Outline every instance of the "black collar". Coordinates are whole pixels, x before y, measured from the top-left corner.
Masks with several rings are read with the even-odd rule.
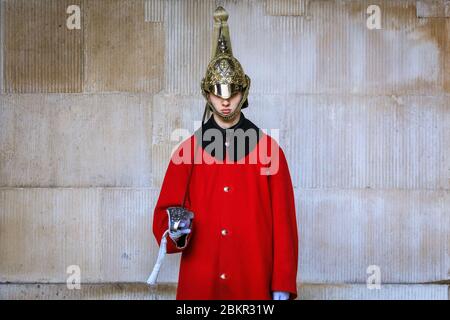
[[[212,137],[211,141],[205,137],[204,133],[209,129],[218,129],[222,133],[223,141],[223,152],[218,152],[217,155],[214,149],[212,149],[210,154],[220,160],[224,160],[225,153],[230,151],[230,149],[234,149],[234,161],[236,161],[247,155],[256,147],[255,141],[245,140],[245,145],[244,152],[241,152],[242,148],[238,151],[237,144],[237,138],[235,141],[235,130],[241,129],[245,132],[250,129],[254,129],[257,135],[256,143],[259,141],[262,135],[260,129],[255,124],[245,117],[241,110],[240,118],[237,123],[229,128],[222,128],[215,120],[213,115],[209,118],[207,122],[202,125],[201,130],[200,129],[196,131],[198,141],[202,140],[202,148],[208,152],[210,148],[206,149],[210,143],[214,142],[215,138]],[[228,146],[224,143],[227,142]]]

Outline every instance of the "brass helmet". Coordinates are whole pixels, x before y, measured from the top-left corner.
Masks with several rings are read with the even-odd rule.
[[[249,106],[247,101],[250,85],[250,79],[245,73],[239,61],[233,56],[227,20],[228,20],[228,14],[224,8],[220,6],[214,11],[214,25],[212,51],[212,58],[208,65],[205,76],[201,82],[202,93],[206,100],[205,112],[203,116],[203,122],[208,109],[213,112],[225,120],[232,120],[239,114],[241,109]],[[224,115],[218,112],[213,106],[208,99],[208,94],[211,93],[225,99],[227,99],[239,91],[242,91],[242,98],[236,109],[228,115]]]

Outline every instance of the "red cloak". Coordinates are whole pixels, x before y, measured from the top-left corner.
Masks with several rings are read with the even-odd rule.
[[[201,163],[195,163],[189,188],[189,198],[185,206],[195,214],[192,231],[189,235],[187,247],[181,250],[169,237],[167,244],[167,253],[182,252],[176,299],[211,299],[215,300],[248,299],[272,299],[272,291],[285,291],[290,293],[290,299],[295,299],[297,295],[296,279],[298,262],[298,239],[294,195],[292,182],[284,152],[275,140],[264,132],[255,148],[244,159],[244,164],[231,162],[227,154],[226,161],[219,161],[202,148],[198,147],[196,159],[203,157]],[[153,223],[153,231],[159,246],[163,232],[168,228],[167,207],[181,205],[190,168],[193,162],[179,164],[180,156],[188,156],[193,160],[194,148],[198,139],[193,135],[182,143],[173,154],[168,166],[154,212]]]

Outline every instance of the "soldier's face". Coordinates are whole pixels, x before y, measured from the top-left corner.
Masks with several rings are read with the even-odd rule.
[[[209,93],[209,99],[215,109],[220,113],[226,116],[235,110],[239,104],[242,98],[242,92],[238,92],[235,94],[228,99],[224,99],[211,93]]]

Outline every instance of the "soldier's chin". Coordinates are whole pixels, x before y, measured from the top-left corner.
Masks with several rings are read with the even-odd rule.
[[[227,123],[229,122],[231,123],[236,118],[236,114],[234,114],[231,118],[225,119],[226,118],[222,119],[222,120]],[[227,113],[221,113],[224,117],[228,116],[233,113],[231,112]]]
[[[223,116],[226,116],[232,113],[232,111],[228,112],[230,113],[225,113],[221,111],[214,107],[215,111],[219,114]]]

